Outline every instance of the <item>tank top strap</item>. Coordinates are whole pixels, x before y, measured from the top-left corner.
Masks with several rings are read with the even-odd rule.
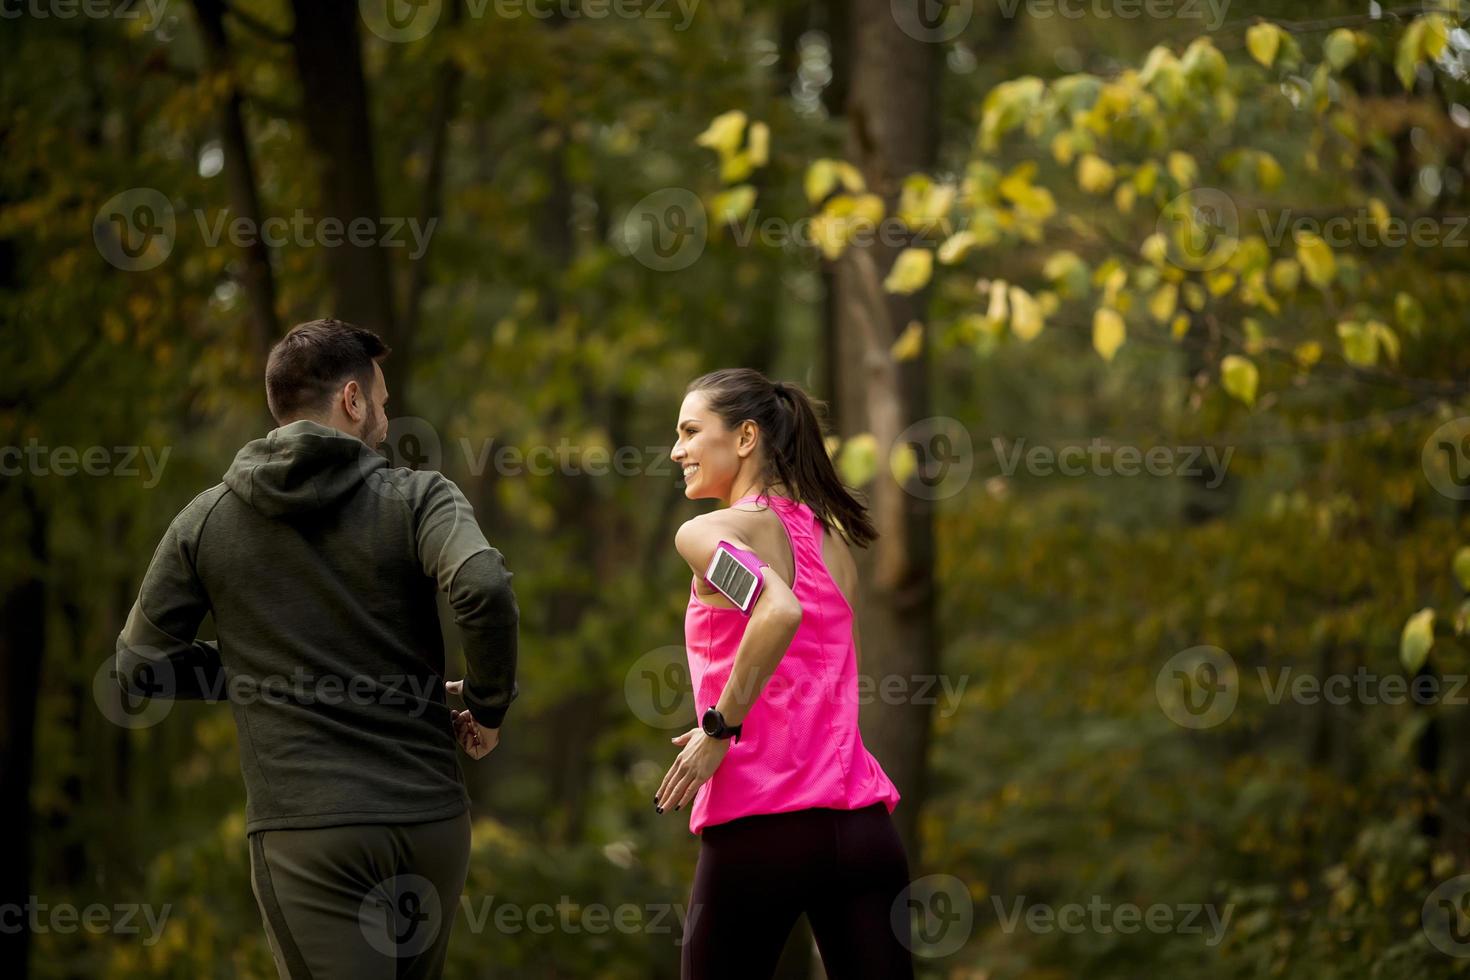
[[[821,524],[819,519],[805,504],[777,495],[754,494],[733,502],[732,506],[756,500],[764,500],[782,523],[793,551],[792,556],[798,583],[803,583],[806,577],[801,574],[802,569],[814,563],[824,568],[825,564],[822,552]]]

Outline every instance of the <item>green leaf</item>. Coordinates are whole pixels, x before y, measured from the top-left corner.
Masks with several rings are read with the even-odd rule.
[[[1409,617],[1403,628],[1400,645],[1400,659],[1407,672],[1415,676],[1423,666],[1433,644],[1433,627],[1435,616],[1434,608],[1426,607]]]
[[[1342,346],[1344,359],[1350,363],[1362,367],[1370,367],[1376,365],[1378,361],[1379,342],[1376,334],[1357,321],[1344,321],[1337,324],[1336,330]]]
[[[1470,546],[1460,547],[1454,556],[1452,565],[1455,576],[1463,589],[1470,592]]]
[[[988,93],[981,107],[980,141],[982,149],[988,152],[997,149],[1001,137],[1030,117],[1038,106],[1045,90],[1045,84],[1041,79],[1033,76],[1026,76],[999,84]]]
[[[1258,386],[1258,369],[1250,359],[1240,355],[1228,355],[1221,359],[1220,369],[1222,386],[1227,393],[1248,406],[1254,405]]]
[[[1347,28],[1339,28],[1328,35],[1323,45],[1324,55],[1333,69],[1341,71],[1356,58],[1358,51],[1358,38],[1354,31]]]

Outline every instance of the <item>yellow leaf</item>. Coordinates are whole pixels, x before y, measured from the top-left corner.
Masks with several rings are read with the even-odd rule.
[[[1176,339],[1181,339],[1187,334],[1190,324],[1189,316],[1181,313],[1175,317],[1171,324],[1171,334]]]
[[[1239,355],[1228,355],[1222,358],[1220,369],[1222,385],[1226,392],[1248,406],[1253,405],[1256,395],[1258,383],[1258,371],[1255,364],[1247,358]]]
[[[713,149],[723,158],[733,156],[740,145],[747,121],[747,114],[740,110],[732,110],[714,118],[706,129],[696,139],[697,144]]]
[[[1126,215],[1131,213],[1137,197],[1137,192],[1132,184],[1124,183],[1115,188],[1114,203],[1119,212]]]
[[[756,198],[756,189],[747,183],[719,192],[713,199],[710,210],[713,223],[718,224],[740,221],[748,215]]]
[[[752,164],[757,167],[763,166],[768,162],[770,129],[765,122],[757,122],[750,125],[749,131],[747,153]]]
[[[1257,180],[1261,187],[1267,190],[1272,190],[1279,186],[1284,178],[1284,173],[1279,163],[1271,154],[1261,151],[1256,154],[1256,172]]]
[[[1051,152],[1057,163],[1062,166],[1069,166],[1074,158],[1076,150],[1074,134],[1069,131],[1061,131],[1051,141]]]
[[[870,481],[876,473],[878,449],[876,437],[869,433],[861,433],[846,439],[842,444],[838,454],[837,467],[844,483],[853,487],[861,487]]]
[[[901,362],[911,360],[919,356],[923,348],[923,328],[921,323],[916,320],[911,322],[894,342],[890,349],[890,353],[894,360]]]
[[[1009,297],[1011,312],[1011,331],[1020,341],[1030,341],[1040,333],[1044,326],[1044,319],[1038,302],[1029,293],[1017,286],[1010,286]]]
[[[1400,351],[1400,345],[1398,335],[1387,325],[1380,321],[1375,320],[1367,322],[1365,328],[1377,341],[1391,362],[1397,363]]]
[[[1391,219],[1390,213],[1383,201],[1375,197],[1370,199],[1368,206],[1369,212],[1377,228],[1382,229],[1387,227]]]
[[[1168,252],[1167,240],[1162,233],[1155,232],[1144,241],[1140,249],[1141,255],[1155,266],[1161,267],[1166,264]]]
[[[1167,157],[1166,168],[1171,177],[1183,188],[1188,188],[1192,186],[1198,174],[1198,167],[1196,162],[1190,154],[1179,151],[1171,151]]]
[[[1309,369],[1320,361],[1323,352],[1321,344],[1316,341],[1303,341],[1294,348],[1293,355],[1298,365],[1304,369]]]
[[[1007,284],[1005,280],[995,280],[989,286],[989,303],[986,315],[989,320],[996,324],[1004,324],[1009,317]]]
[[[1378,359],[1379,339],[1376,334],[1357,321],[1344,321],[1337,324],[1336,330],[1342,345],[1344,359],[1355,365],[1365,367],[1376,365]]]
[[[1291,293],[1295,291],[1300,280],[1301,267],[1295,260],[1284,258],[1276,261],[1271,268],[1270,275],[1272,287],[1281,293]]]
[[[1183,286],[1183,293],[1186,306],[1195,312],[1202,311],[1207,301],[1207,295],[1203,287],[1195,282],[1186,282]]]
[[[962,260],[977,243],[977,239],[973,232],[967,230],[955,233],[941,244],[937,252],[938,261],[944,265],[952,265]]]
[[[1097,194],[1104,193],[1112,187],[1116,179],[1116,172],[1114,167],[1097,155],[1089,153],[1084,155],[1079,161],[1077,175],[1079,186],[1088,193]]]
[[[1331,247],[1319,236],[1309,231],[1301,230],[1295,233],[1297,257],[1309,281],[1319,288],[1325,289],[1334,279],[1336,272],[1336,264]]]
[[[1333,68],[1340,71],[1354,60],[1357,54],[1358,42],[1355,32],[1347,28],[1339,28],[1328,35],[1323,45],[1324,55]]]
[[[1412,675],[1417,674],[1424,664],[1433,645],[1433,626],[1435,618],[1434,608],[1425,607],[1408,618],[1401,633],[1400,652],[1401,661],[1407,672]]]
[[[1148,309],[1150,314],[1156,322],[1162,324],[1171,319],[1177,307],[1178,295],[1178,286],[1172,283],[1166,283],[1155,292],[1148,302]]]
[[[908,248],[899,253],[884,283],[884,289],[891,293],[911,294],[923,288],[931,279],[933,263],[933,253],[927,249],[917,248]]]
[[[1105,360],[1110,362],[1126,339],[1126,327],[1122,316],[1114,310],[1100,307],[1095,313],[1093,323],[1093,347]]]
[[[1251,56],[1264,67],[1270,67],[1274,62],[1280,46],[1282,35],[1280,28],[1268,22],[1262,22],[1254,25],[1246,31],[1246,43]]]
[[[810,204],[817,204],[827,197],[840,183],[845,190],[854,193],[860,193],[866,188],[860,172],[853,166],[845,161],[824,158],[815,160],[808,168],[804,180],[804,190]]]
[[[1210,294],[1217,297],[1225,295],[1234,287],[1236,280],[1235,274],[1231,271],[1222,269],[1211,272],[1206,275],[1206,286]]]

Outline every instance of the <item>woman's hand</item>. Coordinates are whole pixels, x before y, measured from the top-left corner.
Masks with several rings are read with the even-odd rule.
[[[711,778],[729,750],[731,740],[710,738],[701,728],[694,728],[670,741],[684,748],[667,773],[655,797],[656,811],[661,813],[672,805],[675,810],[692,801],[700,787]]]

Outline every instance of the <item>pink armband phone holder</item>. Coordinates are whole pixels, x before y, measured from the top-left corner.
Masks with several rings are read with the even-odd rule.
[[[763,587],[763,562],[752,552],[735,546],[726,541],[720,540],[704,578],[709,585],[732,602],[744,614],[748,616]]]

